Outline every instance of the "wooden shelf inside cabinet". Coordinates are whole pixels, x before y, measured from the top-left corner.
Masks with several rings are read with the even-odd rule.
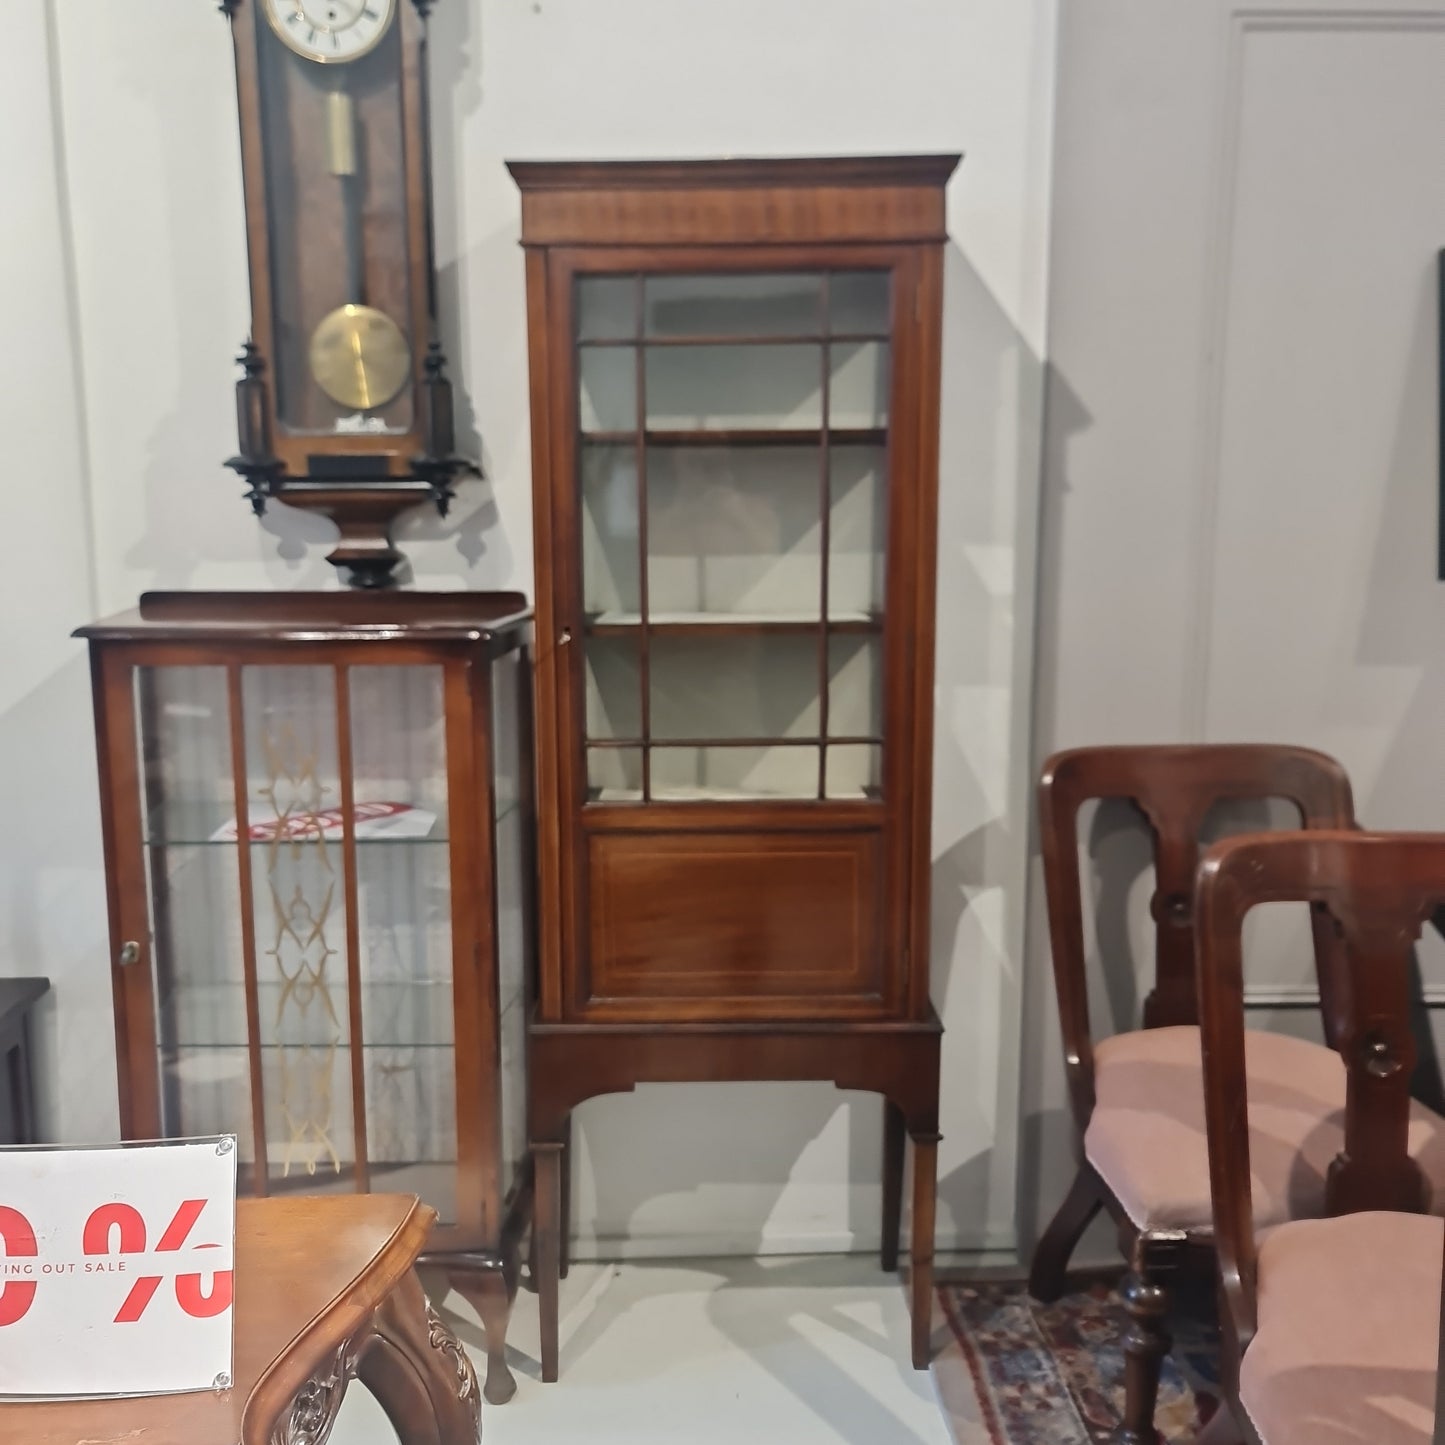
[[[860,428],[816,429],[759,427],[751,428],[644,429],[640,431],[588,431],[580,434],[584,444],[611,445],[629,445],[641,439],[646,446],[682,448],[771,447],[819,447],[825,439],[833,446],[883,446],[889,437],[886,428]]]
[[[748,615],[713,613],[653,613],[646,618],[647,630],[660,635],[687,636],[719,635],[760,636],[771,634],[814,634],[826,627],[829,632],[845,635],[863,635],[881,631],[881,615],[862,613],[830,616],[825,622],[820,616],[782,615]],[[586,632],[598,636],[630,636],[641,628],[645,619],[639,613],[596,613],[586,619]]]
[[[134,610],[80,629],[90,644],[114,963],[112,973],[123,1137],[147,1140],[235,1132],[240,1190],[253,1195],[414,1190],[439,1214],[428,1255],[480,1313],[488,1338],[487,1399],[500,1404],[515,1388],[504,1358],[507,1323],[533,1198],[525,1121],[526,1016],[534,993],[530,883],[533,830],[530,611],[519,593],[148,593]]]
[[[556,1279],[565,1263],[568,1116],[578,1101],[646,1081],[821,1078],[886,1096],[885,1262],[896,1263],[904,1135],[916,1143],[913,1266],[914,1363],[927,1363],[939,1035],[929,996],[928,874],[944,190],[956,155],[773,161],[518,164],[529,294],[537,607],[542,635],[559,641],[538,659],[540,965],[531,1095],[544,1379],[556,1374]]]

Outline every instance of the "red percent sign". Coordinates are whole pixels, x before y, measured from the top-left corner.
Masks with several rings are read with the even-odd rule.
[[[83,1252],[89,1256],[140,1254],[147,1250],[147,1232],[143,1217],[132,1205],[113,1203],[94,1209],[83,1228]],[[233,1294],[233,1271],[214,1271],[209,1294],[203,1288],[204,1275],[195,1272],[174,1276],[175,1299],[183,1312],[194,1318],[212,1318],[231,1306]],[[36,1257],[38,1251],[34,1229],[24,1215],[7,1206],[0,1206],[0,1239],[6,1258]],[[184,1246],[205,1205],[205,1200],[186,1200],[179,1206],[155,1247],[155,1253],[177,1252]],[[32,1306],[38,1281],[8,1280],[0,1289],[0,1326],[16,1323]],[[132,1323],[141,1319],[163,1281],[162,1275],[137,1277],[114,1319],[115,1323]],[[118,1249],[111,1250],[112,1236],[118,1231]],[[198,1249],[217,1248],[215,1244],[193,1246]]]

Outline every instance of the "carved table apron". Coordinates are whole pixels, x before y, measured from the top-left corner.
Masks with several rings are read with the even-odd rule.
[[[24,1440],[27,1445],[114,1445],[143,1438],[147,1445],[324,1445],[351,1379],[358,1378],[374,1393],[404,1445],[475,1445],[480,1438],[480,1390],[470,1359],[430,1305],[414,1271],[435,1215],[411,1196],[365,1195],[238,1201],[235,1273],[235,1385],[227,1392],[38,1404],[0,1403],[0,1439]]]

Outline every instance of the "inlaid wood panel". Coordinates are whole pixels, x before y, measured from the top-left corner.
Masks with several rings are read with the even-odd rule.
[[[822,834],[597,833],[588,840],[587,879],[591,900],[587,1012],[639,1019],[657,1011],[777,1017],[879,1012],[881,980],[881,833],[869,831]]]

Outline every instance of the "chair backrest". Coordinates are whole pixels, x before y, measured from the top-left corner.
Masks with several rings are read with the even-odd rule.
[[[1058,753],[1046,760],[1039,785],[1041,844],[1053,961],[1073,1110],[1082,1128],[1093,1108],[1093,1069],[1088,1010],[1081,882],[1078,857],[1078,813],[1088,801],[1111,798],[1132,801],[1151,826],[1156,886],[1150,905],[1156,938],[1154,983],[1142,1009],[1145,1028],[1198,1022],[1194,971],[1193,890],[1202,827],[1213,806],[1223,801],[1282,799],[1297,806],[1303,828],[1349,829],[1355,824],[1349,778],[1339,763],[1325,754],[1294,746],[1221,744],[1114,746],[1075,749]],[[1333,1038],[1337,1019],[1331,999],[1336,969],[1334,935],[1316,919],[1314,934],[1327,1036]]]
[[[1334,1041],[1347,1073],[1344,1146],[1327,1177],[1327,1210],[1333,1214],[1367,1210],[1421,1211],[1429,1207],[1429,1187],[1409,1151],[1410,1083],[1416,1048],[1409,1021],[1411,952],[1425,922],[1445,900],[1445,835],[1320,832],[1246,834],[1214,845],[1200,865],[1196,886],[1197,959],[1207,1127],[1216,1245],[1228,1308],[1225,1323],[1227,1354],[1236,1362],[1255,1330],[1255,1250],[1248,1132],[1241,930],[1248,910],[1264,902],[1299,901],[1317,905],[1340,942],[1339,1033]]]

